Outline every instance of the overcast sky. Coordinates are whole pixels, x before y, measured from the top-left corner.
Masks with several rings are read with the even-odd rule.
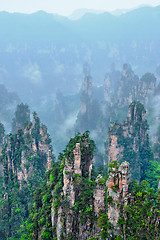
[[[63,15],[70,15],[74,10],[82,8],[93,9],[99,10],[112,11],[118,9],[127,9],[134,8],[140,5],[149,5],[153,6],[160,5],[160,0],[0,0],[0,11],[19,12],[29,13],[38,11],[39,10],[43,10],[47,12],[56,13]]]

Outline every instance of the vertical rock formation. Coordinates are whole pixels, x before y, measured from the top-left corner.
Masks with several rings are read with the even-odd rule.
[[[56,229],[56,236],[58,240],[60,240],[62,235],[64,234],[68,236],[72,235],[75,217],[73,213],[72,207],[74,206],[76,197],[78,194],[77,190],[74,185],[75,175],[76,174],[80,176],[81,174],[81,158],[80,143],[76,143],[76,147],[73,151],[73,157],[74,155],[73,161],[70,161],[70,160],[66,158],[65,160],[65,164],[63,172],[63,191],[61,194],[63,195],[66,202],[65,206],[64,207],[64,202],[62,200],[61,205],[57,211],[58,211],[57,218],[56,216],[54,207],[52,207],[52,226],[57,228]],[[65,233],[64,233],[62,228],[63,226],[64,220],[65,222]],[[65,211],[65,214],[62,218],[62,212],[64,213]],[[53,194],[54,196],[54,191]]]
[[[84,65],[84,74],[83,85],[80,98],[81,104],[81,109],[78,115],[77,116],[75,127],[76,132],[81,132],[89,130],[95,130],[99,119],[101,115],[101,109],[99,105],[99,103],[95,98],[94,100],[92,85],[92,78],[90,74],[90,69],[88,65]]]
[[[76,147],[73,152],[74,154],[74,170],[75,174],[77,174],[81,175],[81,168],[80,170],[81,162],[81,156],[80,147],[80,143],[78,143],[77,142]]]
[[[118,106],[121,108],[125,106],[128,106],[132,101],[136,99],[137,94],[137,90],[139,82],[139,80],[138,76],[136,76],[129,65],[125,64],[124,63],[122,72],[118,89]]]
[[[1,122],[0,125],[0,156],[2,153],[4,142],[5,131],[4,126]],[[4,164],[0,163],[0,174],[2,177],[3,173],[3,165]]]
[[[104,98],[106,102],[110,102],[113,97],[115,97],[115,93],[116,94],[119,83],[120,77],[120,72],[116,70],[114,64],[112,64],[111,67],[110,72],[106,74],[106,76],[104,82]]]
[[[81,211],[78,204],[82,201],[81,198],[85,193],[81,188],[83,185],[84,178],[82,178],[84,174],[84,169],[89,172],[89,168],[91,168],[91,161],[86,161],[82,165],[82,159],[85,159],[80,150],[81,146],[80,143],[76,143],[76,145],[73,151],[73,161],[70,159],[65,159],[65,166],[63,172],[63,190],[61,194],[62,198],[61,203],[58,209],[56,210],[52,208],[52,221],[53,227],[56,227],[56,238],[59,240],[63,237],[63,238],[68,239],[68,238],[80,240],[87,240],[91,237],[98,237],[102,229],[97,225],[97,220],[92,221],[88,216],[85,221],[86,222],[82,221],[83,215],[87,213],[82,211],[82,220],[81,217]],[[112,202],[109,206],[108,212],[106,212],[106,202],[105,204],[106,194],[105,192],[106,180],[99,174],[96,180],[92,198],[93,198],[92,203],[88,207],[89,214],[93,214],[94,219],[98,219],[101,215],[101,213],[108,214],[108,218],[110,222],[114,227],[114,232],[118,234],[118,229],[117,225],[118,219],[120,215],[120,209],[127,203],[128,185],[128,170],[129,164],[124,161],[118,169],[114,168],[110,169],[109,178],[107,184],[108,189],[107,192],[108,196],[112,198]],[[87,205],[87,201],[83,204]],[[57,218],[56,216],[56,212],[57,211]]]
[[[12,133],[16,134],[15,133],[19,130],[17,129],[24,129],[24,125],[25,123],[30,121],[30,113],[29,106],[26,104],[20,103],[22,104],[17,105],[17,108],[15,112],[15,116],[12,120]]]
[[[90,105],[92,101],[92,77],[90,75],[90,66],[89,68],[88,64],[85,64],[83,69],[84,73],[84,77],[83,88],[81,98],[81,114],[85,114],[87,112]]]
[[[109,74],[107,74],[104,81],[104,97],[105,101],[109,102],[111,97],[109,96],[112,95],[112,91],[113,91],[111,88],[111,80]]]
[[[88,239],[89,235],[88,231],[91,227],[91,221],[88,219],[86,223],[85,222],[81,222],[84,217],[84,215],[88,213],[81,213],[81,212],[85,206],[80,204],[83,198],[83,191],[89,191],[91,190],[84,190],[89,187],[84,185],[83,181],[87,180],[89,184],[89,182],[92,166],[92,156],[90,150],[90,146],[87,141],[85,137],[81,143],[75,143],[75,147],[72,151],[69,156],[73,157],[66,157],[65,160],[63,174],[63,185],[61,195],[62,197],[60,206],[57,210],[52,206],[52,224],[56,229],[56,236],[54,232],[53,236],[60,240],[62,236],[67,239],[69,238],[76,239]],[[89,207],[92,215],[93,209],[93,203]],[[82,153],[81,151],[82,148],[84,152],[84,148],[86,149],[85,156],[83,151]],[[87,200],[93,202],[90,198]],[[89,203],[83,203],[87,206]],[[53,206],[55,205],[53,200]],[[54,197],[54,190],[53,195]]]
[[[52,149],[46,127],[40,123],[40,119],[38,118],[37,114],[34,114],[34,119],[33,123],[29,122],[25,125],[24,130],[19,129],[17,133],[8,135],[6,142],[4,145],[1,156],[3,168],[3,174],[4,178],[3,185],[4,186],[0,185],[4,195],[8,197],[5,203],[4,209],[8,219],[4,218],[4,222],[8,221],[7,222],[7,226],[6,234],[7,238],[13,236],[17,233],[17,229],[22,220],[25,221],[28,216],[29,212],[29,208],[32,204],[33,194],[37,187],[40,187],[42,180],[44,177],[47,167],[47,159],[48,151]],[[37,236],[38,228],[35,232],[35,236]],[[18,212],[15,211],[18,207]]]
[[[72,208],[73,207],[75,203],[76,197],[78,194],[78,192],[75,186],[74,185],[75,175],[81,175],[81,158],[80,143],[76,143],[76,146],[74,150],[73,151],[74,157],[73,162],[68,161],[68,159],[66,159],[63,174],[63,193],[62,193],[67,202],[67,211],[65,215],[65,223],[66,227],[65,231],[67,236],[72,235],[73,228],[74,224],[74,221],[78,221],[73,218],[76,216],[74,216]],[[60,224],[59,215],[58,217],[58,221]],[[57,234],[57,239],[61,239],[58,236]],[[57,226],[58,228],[59,226],[57,222]],[[61,231],[62,233],[62,228]]]
[[[103,212],[105,212],[106,208],[105,210],[105,181],[104,181],[102,176],[100,175],[98,175],[96,181],[96,185],[94,189],[94,211],[97,217],[98,216],[99,216],[100,211]]]
[[[3,159],[3,165],[8,165],[8,172],[15,174],[21,186],[23,181],[28,183],[28,178],[30,178],[37,167],[40,168],[42,172],[45,172],[47,165],[47,159],[48,153],[52,148],[50,144],[51,141],[47,132],[47,128],[42,124],[41,125],[37,114],[34,114],[34,118],[33,123],[29,122],[24,128],[24,130],[18,130],[17,134],[8,136],[7,143],[3,151],[3,156],[8,156]],[[50,151],[49,164],[51,169],[51,152]],[[39,158],[39,162],[35,163]]]
[[[48,152],[47,165],[47,170],[50,170],[52,166],[52,158],[51,157],[52,153],[50,149]]]
[[[56,93],[55,106],[55,114],[54,119],[55,117],[55,122],[59,121],[57,122],[62,123],[64,121],[66,114],[65,109],[66,105],[65,107],[65,102],[64,97],[61,91],[58,89]]]
[[[128,173],[129,163],[125,161],[117,168],[116,167],[116,166],[110,168],[109,171],[109,177],[107,183],[107,188],[108,197],[109,195],[112,199],[112,201],[109,205],[108,210],[108,218],[111,223],[114,227],[114,230],[118,232],[118,227],[117,225],[120,214],[120,209],[123,212],[124,207],[127,203],[128,193],[128,188],[129,178]],[[122,208],[123,206],[123,209],[120,208]]]
[[[153,119],[153,105],[155,105],[157,101],[157,100],[154,95],[158,93],[158,87],[156,87],[156,81],[157,81],[154,75],[150,73],[145,74],[139,79],[128,64],[124,64],[123,69],[119,78],[119,81],[116,81],[112,75],[112,71],[106,75],[104,86],[104,97],[106,101],[107,112],[106,113],[106,120],[107,118],[110,122],[116,119],[120,121],[122,121],[127,115],[127,109],[129,104],[133,101],[139,101],[144,105],[147,110],[149,118],[149,121],[153,122],[156,119]],[[107,116],[108,114],[110,117]],[[117,77],[118,79],[118,74]]]
[[[118,144],[118,136],[115,134],[113,134],[113,128],[115,132],[118,132],[118,130],[120,127],[120,125],[118,124],[111,123],[110,131],[108,133],[108,144],[109,148],[108,159],[108,163],[112,162],[113,161],[117,161],[119,160],[121,155],[122,155],[123,147]]]
[[[123,124],[116,123],[112,124],[109,130],[108,138],[109,154],[109,163],[113,161],[117,161],[120,163],[125,160],[126,160],[130,163],[130,167],[131,179],[134,179],[138,181],[142,178],[143,172],[143,167],[145,167],[141,165],[145,164],[143,161],[143,156],[142,152],[147,150],[148,145],[149,147],[147,129],[148,129],[148,125],[145,119],[145,110],[143,106],[140,102],[133,102],[129,107],[129,112],[127,120],[122,123]]]
[[[72,207],[74,205],[75,201],[75,190],[74,185],[73,183],[75,174],[81,175],[82,174],[81,167],[81,158],[80,143],[76,143],[76,146],[74,150],[73,149],[74,158],[73,162],[69,162],[66,158],[65,165],[63,173],[63,179],[64,183],[63,190],[63,194],[65,197],[69,202],[69,206]]]
[[[156,79],[154,75],[150,73],[145,73],[141,78],[139,83],[138,90],[138,95],[137,99],[145,105],[146,108],[150,103],[149,102],[150,100],[154,100],[152,99],[156,89]]]

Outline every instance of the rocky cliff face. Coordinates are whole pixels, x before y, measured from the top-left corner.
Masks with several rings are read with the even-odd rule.
[[[141,160],[143,157],[141,152],[145,153],[145,151],[149,145],[148,140],[148,136],[147,131],[148,127],[147,123],[145,119],[145,110],[143,106],[140,102],[133,102],[129,107],[128,119],[121,124],[117,123],[113,123],[110,128],[108,136],[109,155],[108,160],[109,158],[109,163],[113,161],[117,161],[120,163],[126,159],[130,164],[130,169],[131,179],[136,179],[138,182],[141,178],[142,172],[143,172],[143,168],[141,164]]]
[[[147,74],[144,74],[141,78],[139,82],[138,91],[138,100],[142,102],[143,104],[145,99],[146,105],[148,104],[148,100],[152,97],[153,97],[154,94],[156,90],[156,79],[154,75],[150,73],[145,73]]]
[[[121,73],[117,71],[112,67],[110,73],[107,73],[104,83],[104,97],[107,102],[115,102],[115,107],[123,108],[129,104],[134,100],[137,98],[137,94],[138,90],[139,80],[138,76],[136,76],[129,65],[125,64],[124,63],[123,68]]]
[[[134,72],[129,65],[125,64],[124,63],[122,71],[120,76],[117,75],[117,80],[114,79],[113,74],[113,73],[116,74],[116,71],[111,72],[107,73],[107,75],[104,82],[104,99],[105,99],[108,111],[107,114],[110,113],[110,120],[112,121],[116,119],[120,121],[122,121],[127,114],[127,110],[129,103],[130,105],[132,101],[140,101],[145,107],[148,113],[148,117],[150,121],[154,121],[152,114],[153,114],[153,104],[155,105],[154,100],[155,102],[155,94],[158,94],[158,91],[157,80],[153,74],[149,73],[144,74],[140,79]]]
[[[119,146],[118,141],[118,136],[114,135],[113,136],[111,130],[108,135],[108,144],[109,148],[108,161],[109,163],[113,161],[117,161],[121,158],[123,150],[123,147],[121,146]],[[114,125],[112,122],[111,126],[110,130],[111,129],[114,127],[116,130],[117,132],[119,127],[118,125]]]
[[[12,133],[15,134],[16,134],[19,129],[24,129],[24,125],[26,122],[30,122],[30,110],[28,105],[26,104],[20,103],[22,104],[17,105],[16,112],[15,110],[14,118],[12,120]]]
[[[122,163],[118,168],[111,167],[109,171],[109,177],[107,183],[105,178],[100,175],[97,176],[94,186],[91,187],[92,191],[91,196],[87,189],[89,196],[88,203],[85,199],[84,206],[81,206],[82,202],[81,203],[82,199],[86,197],[86,186],[84,186],[84,181],[87,181],[87,184],[91,183],[89,182],[92,166],[92,159],[88,157],[87,162],[82,163],[83,156],[81,152],[84,143],[76,143],[75,149],[73,151],[74,157],[72,162],[70,159],[65,159],[65,164],[63,172],[63,186],[61,194],[61,200],[60,205],[56,210],[55,206],[55,202],[53,200],[52,211],[52,226],[55,231],[53,237],[59,240],[63,238],[66,239],[78,239],[87,240],[91,237],[95,238],[100,236],[101,229],[98,224],[98,220],[102,213],[107,215],[109,222],[113,225],[114,229],[113,230],[115,235],[119,233],[118,226],[118,220],[120,216],[120,210],[127,204],[128,190],[128,181],[129,183],[128,170],[129,164],[126,162]],[[106,205],[106,196],[110,197],[112,200],[108,206],[108,211]],[[86,172],[88,172],[87,176],[83,177]],[[53,189],[53,199],[55,192]],[[106,191],[106,186],[107,188],[107,194]]]
[[[61,189],[59,183],[56,184],[52,192],[53,200],[51,211],[52,226],[54,230],[52,236],[59,240],[63,238],[66,239],[78,239],[87,240],[91,237],[100,237],[101,228],[97,220],[104,214],[107,216],[109,221],[114,227],[116,230],[120,214],[120,209],[123,204],[127,204],[128,184],[128,168],[129,164],[126,162],[122,163],[120,167],[116,168],[110,168],[108,181],[99,174],[95,180],[92,179],[92,162],[93,154],[91,150],[94,147],[91,147],[93,143],[88,141],[88,135],[84,134],[81,138],[77,137],[78,142],[74,143],[75,140],[71,139],[64,153],[63,159],[61,164],[63,171],[61,169],[62,176],[61,181]],[[112,204],[110,203],[107,211],[106,196],[112,198]],[[59,195],[57,195],[57,187],[58,191]]]
[[[100,182],[103,181],[104,181],[102,176],[100,175],[98,175],[96,181],[95,180],[96,184],[96,185],[94,189],[94,209],[96,216],[99,216],[100,210],[103,212],[105,212],[106,209],[105,204],[105,185]]]
[[[14,92],[9,92],[5,86],[6,85],[0,84],[0,100],[1,98],[0,107],[0,121],[5,125],[5,129],[6,129],[8,133],[11,129],[11,124],[14,112],[17,105],[18,104],[20,103],[20,99],[16,93]],[[1,80],[1,84],[3,81],[3,77],[0,76]],[[1,76],[1,72],[0,74]]]
[[[92,165],[92,158],[89,154],[85,160],[80,150],[84,147],[89,150],[89,146],[87,140],[82,143],[77,143],[72,153],[73,155],[73,159],[67,158],[65,159],[65,163],[63,173],[63,186],[61,194],[62,195],[61,204],[57,210],[52,207],[52,224],[54,228],[56,228],[55,234],[57,239],[61,239],[62,236],[66,238],[79,239],[88,239],[89,235],[87,232],[91,226],[91,222],[90,220],[85,223],[81,223],[81,211],[79,210],[80,206],[76,206],[76,201],[81,198],[83,193],[81,187],[83,187],[83,181],[82,183],[84,177],[88,179],[88,182],[91,177]],[[54,190],[53,193],[54,196]],[[53,204],[54,207],[54,201]]]
[[[17,134],[8,136],[7,142],[2,152],[3,163],[4,175],[6,174],[10,177],[10,173],[15,174],[17,179],[21,187],[23,182],[28,183],[28,178],[32,177],[35,170],[39,168],[44,173],[48,165],[48,168],[51,167],[51,150],[52,148],[50,144],[50,140],[49,136],[47,132],[47,128],[41,123],[36,113],[34,116],[33,123],[29,122],[24,128],[24,130],[18,130]],[[48,163],[47,162],[48,158]]]
[[[129,104],[134,100],[136,99],[137,93],[137,89],[139,80],[138,76],[136,76],[129,65],[125,64],[123,65],[123,69],[122,71],[119,85],[118,90],[118,100],[119,98],[118,106],[122,108],[123,107]]]
[[[145,111],[143,105],[138,102],[133,102],[129,107],[128,119],[121,124],[116,123],[111,126],[109,133],[109,157],[108,178],[101,175],[97,176],[93,174],[92,163],[94,148],[94,142],[89,139],[88,131],[82,135],[78,134],[70,140],[64,151],[59,156],[59,161],[54,163],[54,166],[48,172],[49,180],[46,182],[48,190],[48,201],[44,202],[47,197],[45,189],[43,189],[44,193],[39,199],[39,188],[36,196],[38,204],[34,207],[33,222],[37,216],[37,212],[41,213],[41,208],[46,206],[47,211],[37,217],[32,235],[39,229],[35,239],[41,239],[45,235],[57,240],[66,239],[81,240],[98,239],[116,239],[116,237],[121,237],[128,240],[130,236],[142,236],[145,231],[150,235],[150,224],[155,225],[155,230],[153,234],[157,240],[159,221],[157,220],[158,212],[157,207],[159,203],[155,198],[147,200],[151,193],[146,181],[142,181],[140,187],[136,182],[146,179],[145,172],[148,172],[147,166],[151,167],[148,162],[150,155],[147,131],[147,123],[145,119]],[[136,230],[132,225],[132,220],[136,226],[138,219],[140,219],[141,228]],[[147,218],[146,205],[152,216]],[[143,230],[144,221],[147,221],[147,228]],[[130,179],[138,180],[133,182],[129,186]],[[138,209],[136,213],[134,209]],[[131,218],[134,214],[134,219]],[[43,219],[44,225],[42,223]]]
[[[98,120],[101,114],[101,110],[98,101],[95,99],[94,99],[92,83],[92,78],[90,73],[90,69],[88,65],[84,65],[84,72],[83,85],[80,98],[81,106],[81,108],[79,114],[78,113],[77,118],[75,126],[76,132],[81,132],[89,130],[95,130],[97,125]]]
[[[29,206],[31,206],[33,202],[33,192],[40,186],[42,181],[44,178],[46,170],[51,168],[52,158],[51,154],[52,148],[50,144],[50,140],[49,136],[47,132],[47,128],[41,123],[36,113],[34,113],[33,122],[29,122],[25,125],[24,130],[19,129],[17,133],[8,135],[5,143],[2,150],[1,157],[3,169],[3,183],[1,180],[0,185],[2,191],[1,196],[1,200],[4,212],[0,211],[1,218],[4,223],[4,231],[6,238],[8,238],[16,235],[22,221],[27,219],[29,212]]]
[[[124,212],[125,205],[127,205],[128,199],[128,191],[129,177],[128,173],[129,163],[127,162],[123,162],[119,167],[115,166],[110,167],[109,170],[109,176],[107,182],[107,191],[108,195],[112,200],[110,204],[109,202],[108,209],[108,218],[111,224],[113,225],[115,232],[116,233],[118,234],[119,227],[118,226],[118,222],[120,215],[120,211]]]

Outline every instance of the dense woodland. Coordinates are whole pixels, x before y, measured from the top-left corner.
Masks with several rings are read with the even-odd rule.
[[[0,12],[1,37],[0,42],[0,167],[0,240],[53,240],[71,239],[91,240],[106,239],[111,240],[160,239],[160,91],[159,26],[159,7],[154,8],[144,7],[119,16],[114,16],[107,13],[97,15],[87,14],[77,21],[73,21],[63,17],[41,12],[29,15],[10,14],[5,12]],[[7,24],[5,30],[2,24],[4,20]],[[22,23],[26,27],[22,30]],[[106,26],[101,29],[99,25]]]
[[[18,105],[13,120],[13,132],[17,126],[16,133],[5,135],[4,127],[1,123],[1,190],[0,211],[1,219],[0,223],[1,239],[78,239],[78,233],[84,224],[88,223],[90,230],[90,234],[85,239],[125,239],[138,239],[139,237],[145,239],[159,239],[160,229],[159,221],[160,213],[160,198],[158,187],[160,172],[160,158],[159,127],[157,133],[157,142],[152,146],[150,140],[148,133],[149,126],[147,122],[143,117],[146,111],[143,105],[139,102],[133,101],[129,107],[129,114],[127,120],[121,123],[115,122],[112,123],[108,133],[108,139],[105,144],[105,154],[100,157],[94,141],[90,139],[88,130],[82,134],[77,133],[74,138],[71,138],[64,151],[59,154],[58,158],[55,158],[50,139],[46,126],[40,123],[40,120],[36,113],[33,113],[33,122],[30,121],[30,115],[29,106],[22,104]],[[128,203],[119,216],[118,225],[118,233],[115,232],[115,228],[109,220],[107,213],[107,206],[112,204],[113,198],[107,194],[107,179],[112,169],[118,169],[119,164],[126,161],[129,163],[129,188],[127,198]],[[74,151],[76,143],[80,143],[81,159],[81,174],[74,173],[72,176],[76,197],[75,204],[70,208],[66,198],[63,194],[64,182],[64,174],[70,174],[65,168],[67,163],[74,165]],[[97,176],[101,173],[101,177],[98,183],[103,188],[105,196],[105,208],[96,215],[94,209],[94,190],[96,186]],[[62,216],[64,225],[60,237],[57,237],[56,225],[53,225],[52,218],[52,210],[58,219],[59,213],[59,208],[63,206]],[[111,136],[117,136],[118,149],[121,149],[116,162],[108,158],[111,144]],[[74,219],[70,234],[67,234],[65,222],[67,218],[68,211],[72,211]],[[88,164],[90,164],[94,156],[94,161],[92,171],[89,177]],[[52,164],[49,169],[47,162],[49,157],[48,151],[52,152],[50,157]],[[97,232],[94,237],[92,230],[98,228]],[[114,185],[112,190],[117,191],[117,185]],[[126,126],[129,132],[125,137]],[[123,203],[118,207],[123,209]]]

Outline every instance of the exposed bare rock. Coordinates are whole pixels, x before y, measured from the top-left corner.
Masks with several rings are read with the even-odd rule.
[[[63,211],[61,207],[60,207],[58,211],[58,218],[56,232],[57,236],[57,240],[60,240],[61,238],[62,233],[63,221],[62,215]]]
[[[104,212],[105,210],[105,190],[104,192],[105,188],[105,181],[101,175],[98,175],[96,181],[96,185],[94,191],[94,210],[96,215],[99,216],[99,211],[100,211]]]
[[[148,136],[147,131],[148,127],[147,123],[145,119],[145,110],[143,106],[140,102],[133,102],[129,107],[128,119],[121,124],[116,122],[111,124],[108,135],[108,164],[112,162],[113,161],[118,161],[119,163],[122,161],[123,157],[127,153],[131,155],[133,159],[130,158],[128,161],[133,161],[130,163],[130,167],[131,179],[135,179],[139,182],[140,178],[141,165],[139,161],[139,156],[141,153],[141,149],[143,148],[147,148],[148,140]]]
[[[81,175],[81,171],[80,167],[81,163],[81,156],[80,147],[80,143],[78,143],[77,142],[76,147],[73,152],[74,154],[74,172],[77,174]]]
[[[33,123],[29,122],[26,126],[25,124],[24,130],[18,130],[17,134],[10,136],[8,136],[6,147],[4,150],[7,157],[4,162],[3,165],[7,165],[7,168],[9,172],[15,174],[21,186],[23,181],[27,183],[28,183],[28,178],[32,177],[34,174],[35,166],[34,157],[35,159],[39,158],[40,164],[44,171],[44,173],[47,168],[47,167],[51,168],[52,159],[51,158],[51,150],[52,148],[50,144],[50,140],[49,136],[47,132],[47,128],[42,124],[42,126],[38,117],[36,113],[34,116]],[[48,156],[48,160],[49,162],[47,164],[47,156]],[[15,161],[16,158],[16,163]]]
[[[118,226],[117,225],[120,214],[120,207],[118,206],[122,206],[124,207],[127,203],[128,186],[129,180],[128,173],[129,163],[125,162],[123,162],[119,167],[118,169],[113,167],[114,168],[109,169],[109,177],[107,183],[108,191],[107,189],[108,196],[112,197],[112,201],[109,205],[108,212],[108,218],[109,220],[113,225],[116,231],[117,228],[118,230]]]
[[[61,205],[59,209],[58,210],[57,219],[54,210],[52,206],[52,215],[51,213],[52,221],[52,226],[57,228],[56,229],[56,235],[57,239],[61,239],[61,235],[65,234],[65,236],[75,236],[75,239],[80,239],[85,240],[89,239],[89,232],[91,224],[90,220],[88,220],[85,224],[81,223],[80,224],[80,220],[79,213],[74,211],[73,212],[73,208],[76,203],[76,199],[79,197],[80,191],[80,185],[82,180],[81,177],[82,177],[84,173],[84,169],[85,169],[85,173],[88,172],[88,178],[90,177],[92,166],[92,159],[86,159],[86,161],[82,166],[82,162],[81,157],[82,159],[81,147],[80,143],[76,143],[75,149],[73,151],[73,159],[65,159],[65,166],[63,172],[63,192],[60,194],[62,195],[64,200],[61,201]],[[82,143],[86,146],[88,146],[88,142]],[[65,233],[63,232],[64,230],[64,221],[65,223]],[[54,196],[54,191],[53,194]]]
[[[109,149],[108,160],[109,164],[111,161],[117,161],[119,160],[123,150],[123,146],[119,146],[118,141],[117,143],[118,137],[119,136],[113,135],[112,134],[110,131],[108,134],[108,143]],[[117,129],[118,131],[119,126],[115,126]],[[111,124],[111,127],[113,127],[113,124]]]
[[[48,152],[47,165],[47,169],[50,170],[52,166],[52,160],[51,155],[52,153],[50,149]]]

